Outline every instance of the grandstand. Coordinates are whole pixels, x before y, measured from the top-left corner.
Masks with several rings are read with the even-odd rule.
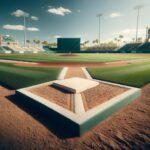
[[[127,44],[116,50],[116,52],[125,53],[150,53],[150,42],[147,42],[143,43],[131,43]]]
[[[20,46],[16,40],[15,40],[13,36],[7,35],[0,35],[0,53],[5,53],[3,54],[8,53],[6,54],[11,53],[34,53],[43,52],[44,50],[43,48],[36,46],[23,46],[25,47]]]
[[[127,44],[118,49],[116,49],[117,52],[126,53],[134,53],[135,52],[136,53],[137,48],[143,43],[130,43],[128,44]]]
[[[150,42],[145,42],[147,43],[144,43],[138,47],[136,51],[138,52],[136,53],[150,53]]]
[[[5,54],[6,52],[6,54],[15,53],[37,53],[45,51],[44,50],[44,49],[37,47],[28,47],[14,46],[0,46],[0,52],[1,54]]]

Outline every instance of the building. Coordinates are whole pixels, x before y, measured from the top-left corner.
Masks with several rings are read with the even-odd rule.
[[[80,40],[81,42],[80,38],[58,38],[57,41],[57,51],[60,52],[68,52],[73,53],[71,52],[77,53],[75,52],[80,52]]]
[[[0,35],[0,45],[3,46],[10,46],[8,45],[13,46],[18,45],[18,43],[13,36],[7,35]]]

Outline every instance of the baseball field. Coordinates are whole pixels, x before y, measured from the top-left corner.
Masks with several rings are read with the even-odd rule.
[[[64,66],[71,64],[72,66],[77,65],[79,67],[85,65],[86,63],[91,65],[87,67],[89,72],[93,78],[105,80],[118,83],[129,85],[137,87],[141,87],[150,81],[150,55],[126,54],[81,54],[78,56],[63,56],[60,54],[30,54],[26,55],[22,54],[18,55],[15,54],[11,55],[0,55],[0,60],[4,59],[7,60],[28,61],[29,62],[39,62],[39,64],[35,65],[28,64],[24,63],[20,65],[13,63],[9,64],[9,63],[0,62],[0,83],[14,89],[20,88],[56,79],[62,67],[65,62]],[[105,63],[110,63],[106,68]],[[55,66],[51,66],[51,62],[53,65],[55,62]],[[39,65],[42,61],[42,66]],[[110,65],[115,64],[113,67]],[[43,65],[48,64],[49,65]]]
[[[109,62],[123,60],[129,60],[142,59],[149,58],[150,56],[148,53],[147,55],[141,54],[142,55],[134,54],[102,54],[96,53],[98,54],[78,54],[75,56],[63,56],[63,54],[11,54],[5,55],[7,54],[1,55],[0,54],[0,59],[4,59],[15,60],[21,61],[38,62]]]
[[[148,149],[150,141],[150,91],[150,54],[78,54],[74,56],[64,56],[61,54],[9,54],[5,55],[0,55],[0,127],[0,149],[9,149],[11,144],[11,149],[23,149],[25,144],[27,149],[104,149]],[[61,129],[61,125],[57,125],[50,120],[46,120],[46,116],[40,115],[39,111],[34,109],[30,106],[22,104],[19,99],[16,99],[14,95],[16,90],[22,88],[37,84],[46,82],[57,79],[61,70],[65,67],[69,67],[66,77],[72,77],[76,76],[83,77],[83,72],[81,71],[81,67],[86,67],[90,75],[95,79],[113,82],[131,86],[141,88],[142,92],[141,96],[133,102],[98,125],[80,137],[71,137],[70,135],[66,135],[65,129]],[[56,125],[60,127],[60,130],[55,130]],[[43,93],[46,94],[46,90],[42,89]]]

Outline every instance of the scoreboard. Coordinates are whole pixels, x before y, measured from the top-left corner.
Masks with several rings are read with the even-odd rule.
[[[80,40],[81,42],[80,38],[58,38],[57,41],[57,50],[60,52],[80,52]]]

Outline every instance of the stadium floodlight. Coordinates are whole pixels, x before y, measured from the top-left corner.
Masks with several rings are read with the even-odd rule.
[[[24,46],[26,46],[26,16],[24,14],[23,18],[24,16]]]
[[[24,46],[26,46],[26,38],[27,40],[26,35],[26,17],[30,16],[29,15],[28,13],[24,12],[23,16],[24,20]]]
[[[140,10],[140,9],[144,7],[144,5],[138,5],[134,6],[134,9],[137,10],[137,19],[136,32],[136,44],[138,41],[138,36],[139,24]]]
[[[100,37],[101,39],[101,32],[100,34],[101,30],[101,17],[104,15],[101,13],[100,13],[95,16],[99,18],[99,47],[100,45],[100,41],[101,43]]]

